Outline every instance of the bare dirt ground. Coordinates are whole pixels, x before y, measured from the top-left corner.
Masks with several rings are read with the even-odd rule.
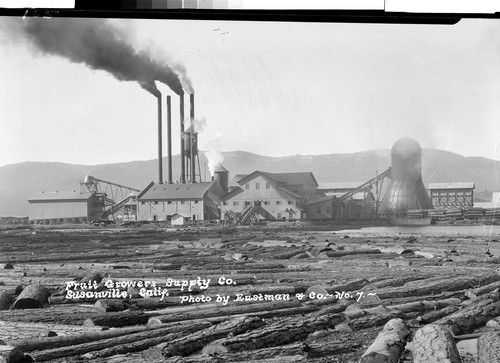
[[[500,236],[448,233],[442,228],[436,233],[417,233],[339,232],[337,227],[277,223],[264,226],[225,228],[215,226],[210,228],[168,229],[157,225],[137,227],[65,228],[5,229],[0,232],[0,309],[0,340],[4,345],[15,346],[38,361],[61,362],[93,361],[100,362],[358,362],[389,320],[402,318],[408,329],[406,349],[402,344],[400,362],[413,362],[411,349],[414,333],[422,326],[433,323],[446,325],[456,337],[488,330],[485,322],[500,315],[500,304],[496,288],[500,287]],[[43,307],[13,309],[21,291],[31,285],[41,285],[32,297],[42,303]],[[459,343],[462,362],[476,362],[475,335]],[[89,282],[97,282],[67,289],[69,282]],[[104,299],[99,293],[115,294]],[[473,310],[473,316],[462,315],[469,310]],[[57,333],[56,337],[47,337],[50,331]],[[135,283],[135,289],[126,286]]]

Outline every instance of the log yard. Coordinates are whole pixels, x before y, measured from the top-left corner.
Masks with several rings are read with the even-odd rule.
[[[63,18],[47,22],[42,19],[27,20],[17,27],[18,35],[44,56],[51,55],[113,76],[112,81],[128,81],[154,101],[154,172],[147,175],[150,184],[140,186],[96,174],[83,174],[73,190],[39,190],[26,196],[28,216],[3,218],[0,225],[0,362],[65,362],[148,363],[263,362],[412,363],[500,363],[500,193],[490,190],[488,200],[475,200],[475,180],[453,180],[424,184],[422,168],[429,160],[421,149],[419,135],[393,137],[385,147],[391,149],[385,165],[368,171],[359,181],[316,180],[317,170],[293,168],[285,170],[251,166],[253,170],[235,169],[220,160],[208,160],[210,176],[201,168],[198,135],[194,89],[182,66],[162,61],[136,49],[125,40],[126,31],[116,32],[104,21]],[[213,101],[196,95],[197,108]],[[109,138],[108,149],[118,146],[119,137]],[[179,142],[179,154],[173,155],[173,138]]]

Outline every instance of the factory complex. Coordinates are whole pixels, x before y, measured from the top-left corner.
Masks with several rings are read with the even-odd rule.
[[[219,163],[212,171],[213,175],[210,181],[202,181],[200,172],[195,169],[198,163],[197,134],[192,124],[183,134],[181,149],[182,170],[180,180],[172,182],[172,154],[169,146],[168,165],[168,182],[163,181],[162,162],[158,163],[158,181],[149,183],[142,191],[87,175],[80,183],[80,191],[54,192],[38,192],[29,199],[29,218],[32,223],[46,224],[69,222],[122,222],[133,221],[166,222],[172,225],[186,225],[209,221],[227,224],[248,224],[266,221],[305,221],[366,220],[384,219],[395,224],[429,224],[438,220],[492,217],[498,217],[499,206],[494,201],[482,207],[474,207],[473,198],[474,182],[450,183],[430,183],[426,189],[421,176],[422,163],[421,148],[417,141],[410,138],[399,139],[393,146],[391,152],[391,164],[383,173],[377,173],[368,181],[338,183],[318,183],[312,172],[301,172],[279,173],[257,170],[249,174],[239,174],[230,179],[230,171]],[[159,116],[159,157],[161,161],[161,120]],[[194,118],[194,98],[191,94],[191,119]],[[170,108],[170,97],[166,103]]]

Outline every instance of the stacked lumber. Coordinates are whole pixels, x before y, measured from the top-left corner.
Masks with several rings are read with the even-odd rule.
[[[471,219],[475,219],[483,217],[485,214],[485,210],[484,208],[476,207],[474,208],[472,208],[465,210],[464,215],[465,218]]]

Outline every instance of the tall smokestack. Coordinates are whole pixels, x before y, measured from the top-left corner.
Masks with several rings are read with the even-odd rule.
[[[168,183],[171,184],[173,183],[172,178],[172,147],[171,126],[171,97],[169,94],[166,101],[167,105],[167,135],[168,145],[167,149],[168,159]]]
[[[194,183],[196,182],[195,163],[195,156],[196,150],[194,150],[195,147],[193,138],[194,138],[195,127],[194,126],[194,93],[190,93],[190,122],[192,133],[191,131],[190,139],[191,137],[190,144],[190,152],[191,182]]]
[[[158,179],[159,184],[163,183],[163,178],[162,157],[162,105],[161,94],[160,92],[157,96],[158,112]]]
[[[185,164],[185,158],[184,147],[185,149],[184,140],[184,93],[183,93],[179,95],[180,99],[180,128],[181,146],[180,144],[181,152],[181,183],[185,183],[186,182],[185,175],[186,177]]]

